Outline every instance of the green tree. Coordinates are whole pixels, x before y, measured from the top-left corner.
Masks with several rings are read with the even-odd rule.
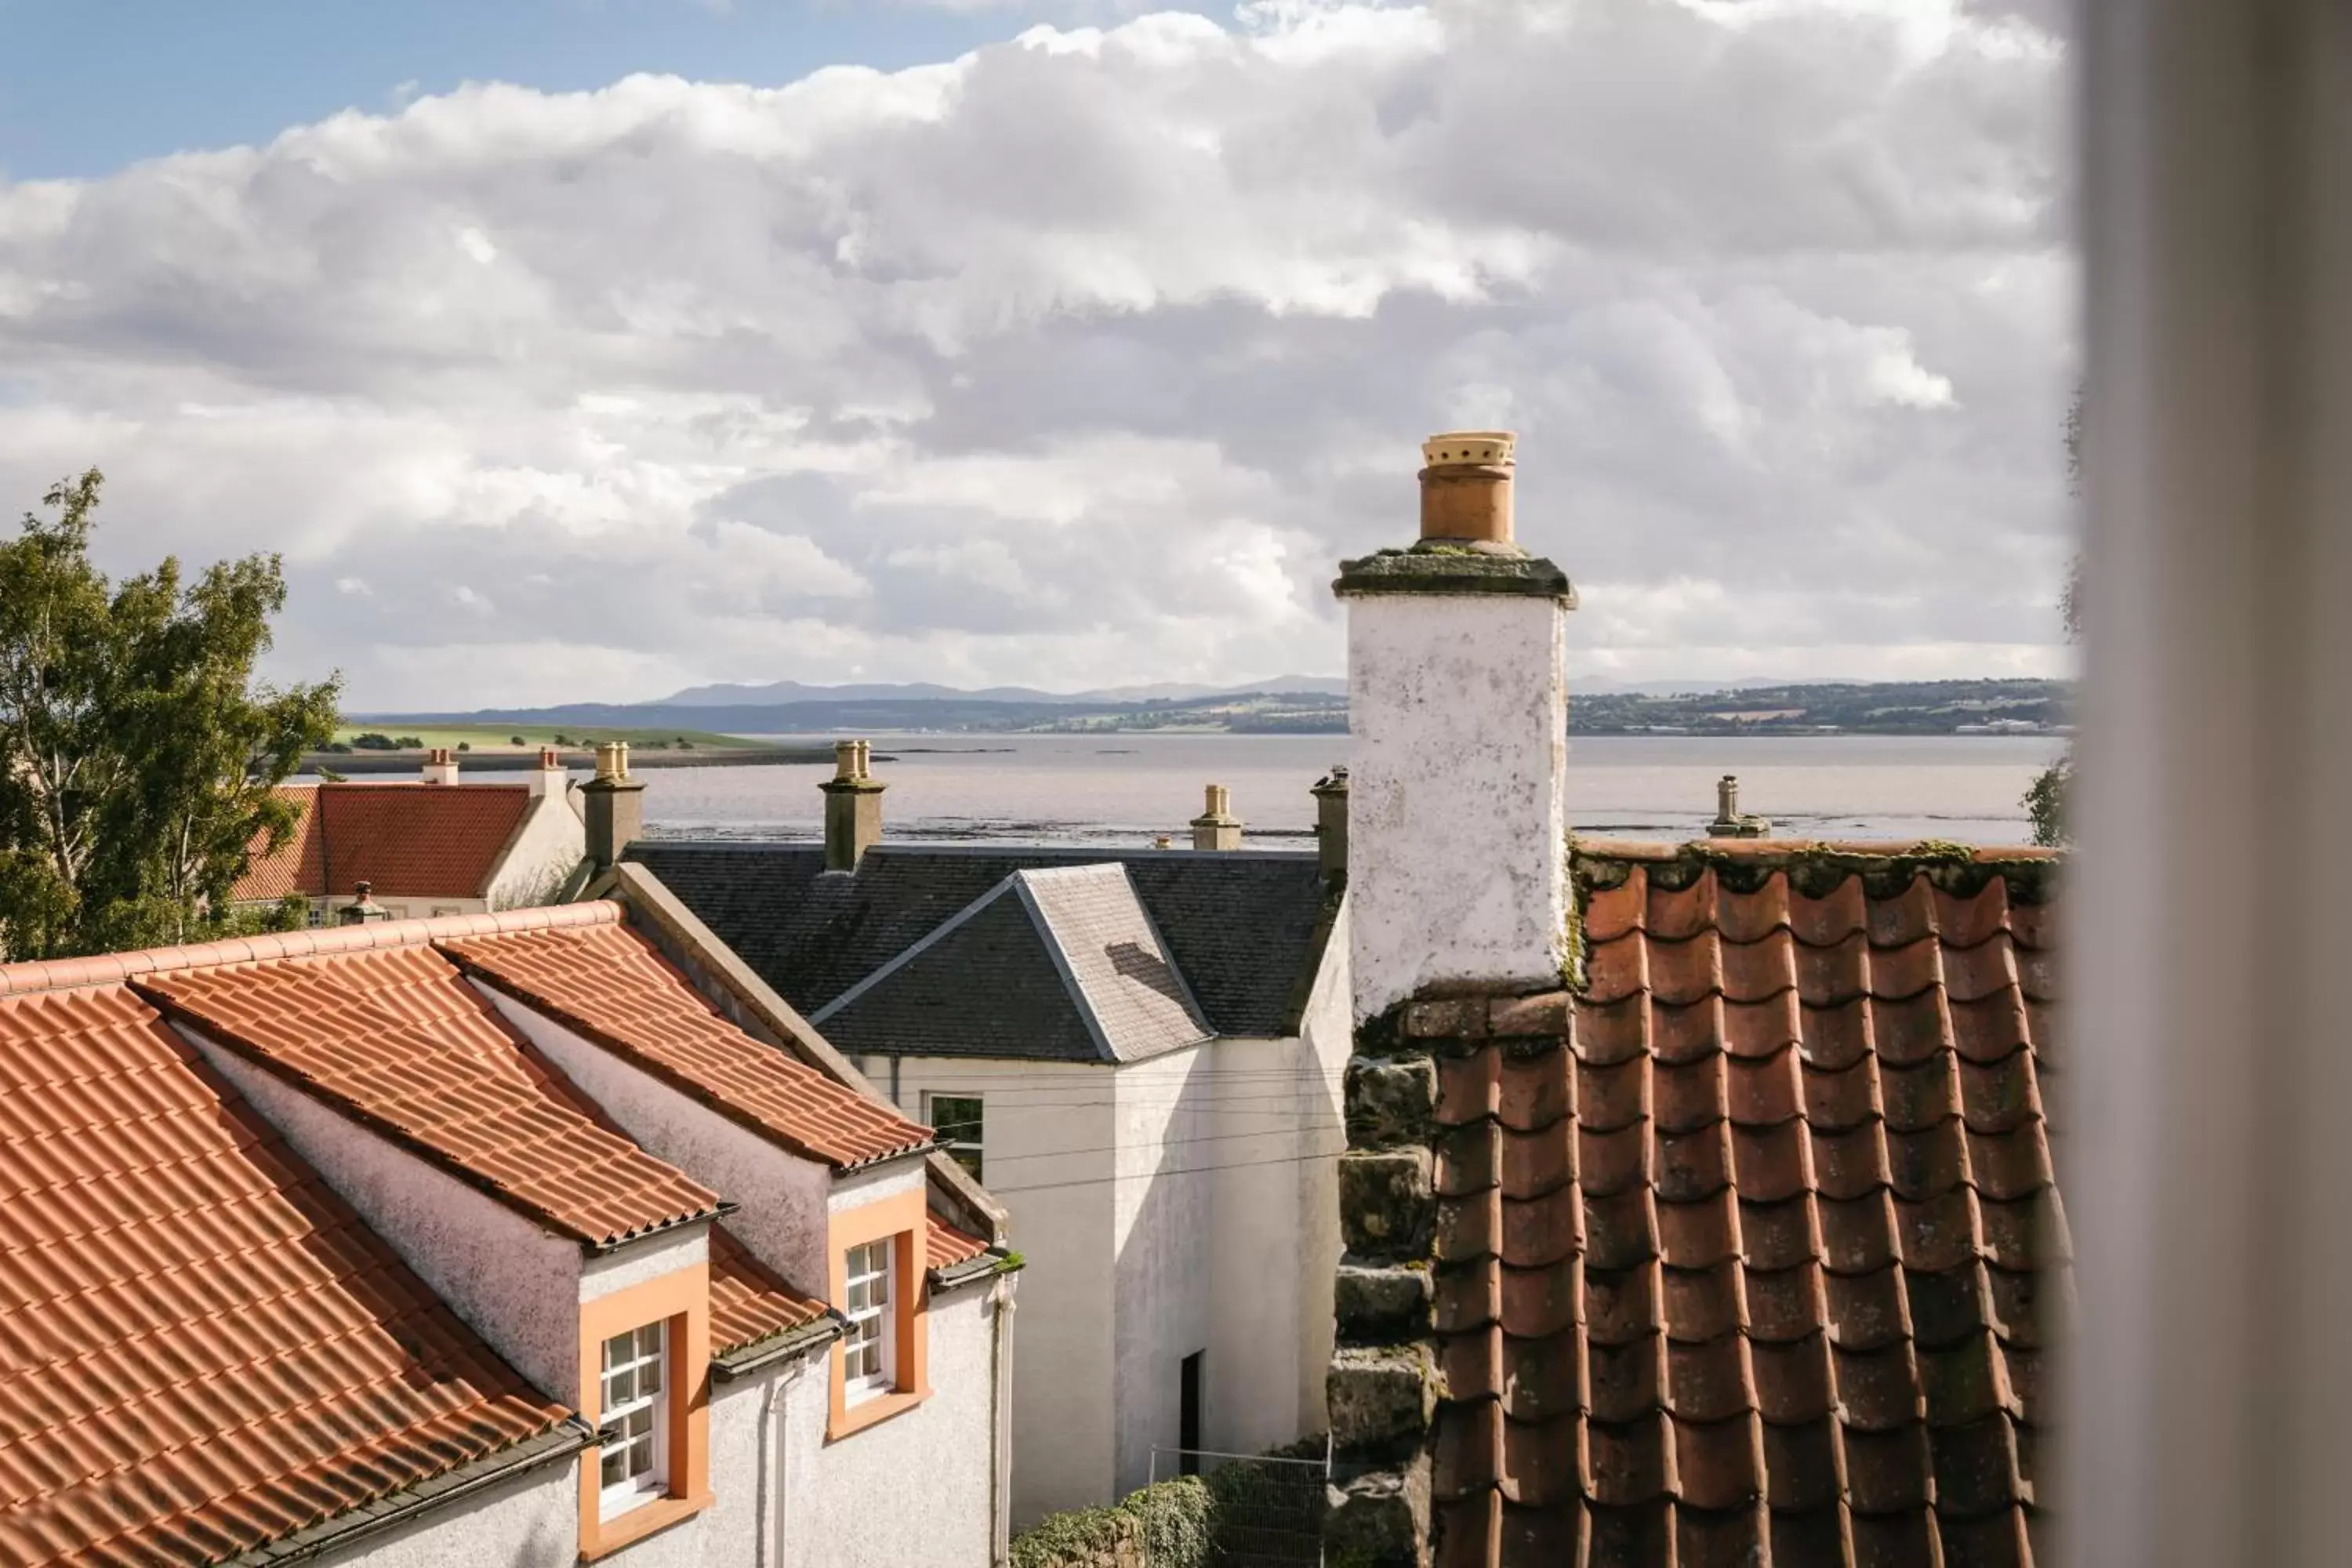
[[[332,738],[340,679],[278,689],[253,678],[287,593],[278,558],[264,554],[213,564],[190,582],[172,557],[149,572],[112,584],[90,563],[88,548],[103,479],[95,469],[52,488],[13,541],[0,542],[0,953],[15,959],[67,956],[194,940],[286,921],[284,909],[244,917],[230,909],[230,892],[255,851],[278,848],[296,826],[298,809],[273,794],[307,752]]]
[[[2024,797],[2035,844],[2055,847],[2067,841],[2065,807],[2072,779],[2072,746],[2050,767],[2035,777]],[[2083,392],[2079,386],[2068,411],[2064,430],[2071,492],[2079,496],[2082,479],[2084,429]],[[2061,595],[2060,609],[2068,641],[2079,641],[2081,636],[2084,586],[2082,556],[2078,553],[2070,563],[2068,578]]]

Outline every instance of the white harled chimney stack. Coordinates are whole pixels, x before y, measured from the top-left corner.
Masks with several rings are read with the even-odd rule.
[[[436,747],[428,750],[422,770],[422,782],[431,784],[454,784],[458,782],[459,765],[452,750],[446,747]]]
[[[1567,859],[1564,626],[1575,593],[1557,565],[1528,554],[1513,541],[1514,437],[1500,431],[1435,436],[1423,446],[1420,542],[1343,563],[1335,589],[1348,605],[1351,757],[1348,824],[1355,1016],[1367,1020],[1431,987],[1455,983],[1536,986],[1561,982],[1571,900]]]

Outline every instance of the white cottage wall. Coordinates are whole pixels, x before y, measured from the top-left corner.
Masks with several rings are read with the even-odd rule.
[[[1152,1480],[1153,1448],[1174,1448],[1181,1438],[1181,1366],[1186,1356],[1210,1349],[1212,1289],[1206,1238],[1213,1226],[1215,1173],[1202,1168],[1220,1163],[1219,1144],[1207,1141],[1218,1131],[1213,1046],[1190,1048],[1120,1068],[1114,1078],[1116,1164],[1112,1191],[1115,1492],[1121,1496]],[[1203,1359],[1203,1383],[1215,1374]]]
[[[392,1143],[195,1030],[181,1026],[183,1035],[457,1314],[530,1383],[555,1400],[576,1409],[581,1404],[577,1337],[583,1258],[582,1248]]]
[[[991,1500],[994,1480],[989,1431],[992,1388],[993,1292],[989,1282],[978,1281],[933,1297],[929,1314],[931,1397],[917,1406],[838,1440],[826,1441],[828,1381],[818,1363],[784,1390],[778,1568],[988,1568],[992,1556]]]
[[[457,1505],[435,1511],[414,1524],[381,1535],[368,1537],[318,1559],[320,1568],[570,1568],[578,1561],[578,1458],[548,1464]]]
[[[565,793],[556,792],[536,796],[500,864],[495,868],[486,891],[488,907],[494,910],[543,903],[551,899],[562,881],[577,868],[586,855],[584,822]]]
[[[477,982],[477,988],[585,1094],[605,1110],[643,1148],[742,1206],[727,1221],[730,1231],[751,1254],[797,1288],[823,1295],[829,1277],[826,1258],[827,1204],[832,1174],[826,1167],[787,1152],[495,989]]]
[[[1348,600],[1351,769],[1349,824],[1355,1017],[1370,1018],[1437,980],[1559,984],[1570,901],[1566,862],[1564,605],[1550,598],[1490,595],[1359,595]]]
[[[1301,1110],[1304,1146],[1295,1172],[1299,1220],[1298,1265],[1302,1285],[1297,1300],[1300,1359],[1297,1371],[1300,1436],[1328,1432],[1327,1373],[1337,1342],[1333,1289],[1343,1248],[1336,1181],[1337,1159],[1347,1144],[1344,1124],[1344,1076],[1354,1047],[1351,1009],[1351,899],[1343,899],[1331,931],[1326,958],[1301,1017],[1301,1054],[1319,1087],[1320,1099]]]
[[[925,1120],[928,1094],[977,1095],[983,1100],[982,1182],[1008,1211],[1008,1244],[1024,1257],[1019,1300],[1020,1347],[1012,1373],[1013,1529],[1025,1529],[1046,1512],[1103,1504],[1114,1499],[1114,1246],[1111,1179],[1116,1119],[1113,1068],[1083,1063],[908,1058],[866,1058],[859,1065],[871,1083],[894,1086],[903,1113]]]

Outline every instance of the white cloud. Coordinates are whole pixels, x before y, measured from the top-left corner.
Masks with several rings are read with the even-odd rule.
[[[116,567],[266,547],[285,552],[294,590],[276,660],[284,675],[342,665],[363,707],[643,696],[703,679],[925,679],[1087,685],[1339,668],[1333,561],[1410,534],[1418,438],[1436,427],[1502,424],[1521,431],[1522,532],[1580,581],[1575,657],[1626,677],[1853,668],[2011,668],[2050,653],[2067,526],[2059,425],[2072,376],[2074,276],[2059,176],[2064,67],[2042,0],[1897,5],[1892,0],[1439,0],[1425,5],[1257,0],[1226,23],[1113,5],[1031,8],[1068,22],[950,62],[890,74],[839,68],[772,89],[637,76],[586,94],[482,85],[290,130],[265,147],[181,154],[91,182],[0,184],[0,492],[28,501],[58,474],[97,461],[111,479],[101,550]]]

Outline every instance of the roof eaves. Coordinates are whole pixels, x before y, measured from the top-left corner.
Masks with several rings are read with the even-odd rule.
[[[268,1568],[311,1560],[467,1500],[530,1469],[572,1457],[596,1445],[596,1433],[583,1418],[571,1415],[552,1429],[255,1548],[229,1560],[237,1568]]]
[[[973,1280],[1000,1274],[1019,1272],[1026,1265],[1002,1246],[992,1246],[971,1258],[946,1267],[929,1269],[927,1276],[928,1282],[934,1290],[952,1289]]]
[[[711,1359],[710,1369],[714,1378],[722,1382],[737,1381],[785,1360],[793,1359],[830,1343],[845,1331],[846,1322],[840,1313],[829,1307],[820,1318],[732,1349]]]

